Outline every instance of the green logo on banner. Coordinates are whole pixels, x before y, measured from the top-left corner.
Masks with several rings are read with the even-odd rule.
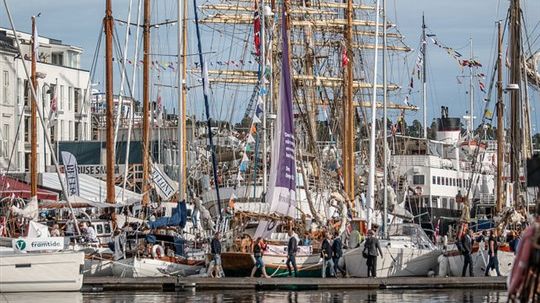
[[[22,251],[26,249],[26,244],[25,240],[24,240],[21,239],[16,241],[16,247],[17,249]]]

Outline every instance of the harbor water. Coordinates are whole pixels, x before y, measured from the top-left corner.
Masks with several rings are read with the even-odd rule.
[[[209,291],[153,292],[99,292],[95,293],[87,292],[80,293],[76,292],[66,293],[10,293],[0,294],[0,302],[19,303],[77,303],[81,302],[88,303],[166,303],[178,302],[251,303],[310,302],[308,303],[331,302],[398,302],[402,303],[441,302],[490,303],[507,302],[507,293],[503,290],[475,289],[439,289],[407,290],[398,289],[392,290],[386,289],[384,290],[341,290],[319,291],[249,291],[243,290]]]

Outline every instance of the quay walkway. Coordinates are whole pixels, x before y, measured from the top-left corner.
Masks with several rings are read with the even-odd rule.
[[[402,277],[380,278],[252,278],[223,278],[219,279],[195,277],[186,277],[127,278],[107,277],[85,277],[82,291],[106,291],[129,290],[176,291],[189,290],[282,290],[313,290],[336,289],[447,289],[454,288],[469,289],[473,288],[496,289],[506,289],[506,277],[485,277]]]

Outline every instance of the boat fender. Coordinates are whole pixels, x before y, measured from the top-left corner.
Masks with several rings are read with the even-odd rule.
[[[422,194],[422,188],[419,186],[418,185],[415,189],[415,191],[416,195],[421,196]]]
[[[157,245],[153,245],[152,250],[152,257],[155,259],[162,257],[165,253],[164,249],[161,245],[155,244]]]

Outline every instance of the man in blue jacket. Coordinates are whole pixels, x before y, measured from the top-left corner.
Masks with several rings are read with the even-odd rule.
[[[297,268],[296,261],[295,259],[298,248],[298,243],[297,239],[292,230],[288,230],[289,239],[287,247],[287,259],[286,264],[288,269],[289,275],[290,276],[292,276],[291,263],[294,270],[294,276],[296,277],[298,276],[297,272]]]

